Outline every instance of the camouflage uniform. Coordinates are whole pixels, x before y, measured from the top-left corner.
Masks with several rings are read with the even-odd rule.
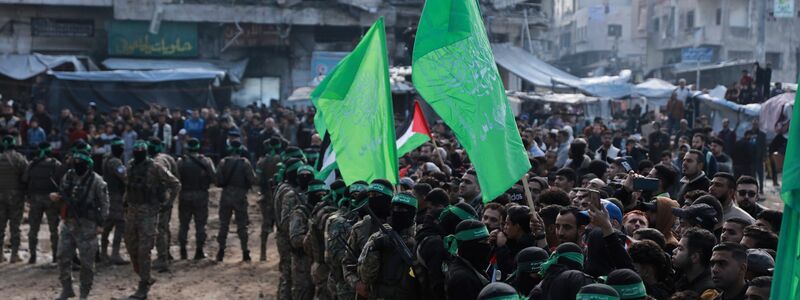
[[[346,246],[347,241],[354,222],[357,216],[355,213],[350,212],[345,208],[341,208],[329,216],[325,229],[325,261],[330,270],[328,282],[328,288],[337,299],[355,299],[355,292],[351,286],[345,282],[342,270],[342,262],[345,257],[353,255]]]
[[[80,275],[80,291],[81,297],[87,296],[92,286],[94,274],[95,257],[97,249],[97,228],[101,226],[108,215],[109,203],[107,186],[100,175],[90,171],[84,176],[78,175],[71,169],[61,180],[61,193],[62,199],[60,203],[65,206],[65,221],[61,224],[58,251],[59,279],[65,291],[72,291],[72,259],[77,248],[81,262]]]
[[[102,253],[104,257],[107,253],[108,237],[114,229],[114,235],[112,245],[112,253],[111,257],[118,262],[122,260],[119,253],[121,242],[124,235],[125,225],[124,217],[123,198],[125,190],[126,170],[125,166],[121,159],[109,154],[103,159],[102,168],[103,177],[108,186],[110,205],[108,217],[105,222],[101,242]]]
[[[0,253],[2,253],[2,248],[5,243],[4,239],[6,224],[9,223],[10,238],[12,253],[12,262],[18,258],[18,250],[20,243],[20,225],[23,216],[24,204],[21,179],[28,165],[28,162],[23,155],[13,150],[6,150],[0,154]],[[0,254],[0,262],[4,261],[4,257]]]
[[[355,223],[352,228],[347,241],[350,248],[358,252],[353,255],[346,255],[342,261],[343,267],[343,275],[345,280],[350,286],[350,287],[355,289],[357,283],[362,282],[357,271],[358,259],[370,236],[379,230],[378,224],[375,224],[370,216],[365,216],[363,219]]]
[[[220,254],[224,254],[225,246],[230,223],[231,216],[235,213],[237,228],[237,233],[239,237],[243,255],[245,260],[249,260],[249,253],[247,245],[248,239],[247,226],[249,222],[247,211],[248,204],[247,199],[247,193],[251,186],[256,184],[255,175],[252,166],[249,161],[245,158],[237,156],[229,156],[219,162],[217,175],[218,177],[217,184],[223,188],[220,200],[219,214],[220,226],[218,237],[219,249],[217,260],[221,260]]]
[[[311,276],[316,287],[314,299],[332,299],[332,295],[328,288],[328,279],[330,272],[330,268],[325,262],[325,242],[324,237],[326,224],[329,216],[336,212],[336,208],[329,202],[333,200],[323,200],[317,204],[311,212],[308,222],[308,229],[303,241],[304,250],[310,257],[312,262],[311,267]],[[324,199],[330,199],[328,196]]]
[[[266,248],[268,236],[273,230],[275,223],[275,218],[273,194],[273,177],[277,171],[277,167],[280,157],[276,155],[267,154],[256,163],[256,173],[261,195],[259,199],[259,205],[262,217],[262,221],[260,235],[260,260],[266,260]]]
[[[387,236],[383,232],[379,231],[371,235],[358,259],[358,265],[357,269],[359,278],[369,287],[371,299],[416,299],[417,295],[411,283],[414,279],[410,274],[409,265],[405,264]],[[415,242],[414,237],[415,227],[412,226],[398,232],[401,237],[409,249],[415,249]],[[381,225],[390,228],[389,225]]]
[[[138,163],[132,160],[127,167],[127,183],[124,201],[127,206],[125,214],[125,242],[134,270],[140,276],[139,290],[146,294],[151,283],[150,268],[151,267],[150,254],[154,244],[159,212],[165,204],[159,203],[158,191],[165,187],[167,194],[167,199],[173,199],[180,189],[180,181],[165,168],[148,158]]]
[[[287,182],[283,182],[276,188],[274,200],[276,231],[275,240],[276,238],[276,246],[280,256],[279,267],[280,274],[277,295],[277,299],[291,299],[291,287],[292,283],[291,264],[291,246],[289,240],[289,216],[291,209],[297,201],[297,195],[294,191],[294,188]]]
[[[299,194],[296,203],[291,211],[289,225],[289,238],[292,250],[291,249],[292,259],[291,263],[292,283],[292,300],[309,300],[314,298],[314,284],[310,274],[311,260],[310,256],[304,251],[303,244],[303,240],[309,229],[308,221],[311,215],[310,209],[305,194]]]
[[[169,247],[171,239],[171,234],[169,226],[171,218],[173,205],[174,205],[174,198],[167,198],[163,186],[158,191],[158,197],[160,202],[163,203],[162,208],[159,212],[157,227],[156,247],[158,255],[156,263],[157,267],[166,268],[170,256],[169,251]],[[158,153],[153,159],[154,162],[161,165],[169,171],[173,176],[177,176],[177,162],[170,156],[163,153]]]
[[[27,189],[29,197],[29,208],[28,217],[30,229],[28,235],[29,249],[31,257],[29,262],[34,263],[36,259],[39,229],[44,215],[46,215],[49,228],[51,248],[54,261],[57,257],[59,214],[59,206],[49,199],[49,194],[58,191],[58,183],[64,174],[62,165],[58,160],[51,157],[44,156],[33,160],[26,170],[22,180],[27,183]]]
[[[208,190],[216,175],[216,170],[211,160],[207,157],[201,154],[195,153],[188,153],[178,161],[178,170],[177,174],[181,180],[182,188],[179,197],[179,226],[178,239],[181,250],[181,258],[186,259],[186,246],[188,242],[188,233],[190,225],[190,221],[194,218],[195,226],[196,250],[195,260],[204,257],[203,248],[207,236],[205,227],[208,219],[208,207],[209,195]]]

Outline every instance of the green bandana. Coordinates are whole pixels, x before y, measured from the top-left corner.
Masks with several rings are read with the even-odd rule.
[[[114,140],[109,144],[113,146],[116,145],[124,145],[124,141],[122,140]]]
[[[487,228],[484,226],[463,230],[458,232],[454,235],[445,236],[443,240],[446,250],[452,255],[456,255],[458,248],[458,241],[467,241],[478,240],[484,238],[489,237],[489,233]]]
[[[635,299],[642,298],[647,296],[646,288],[643,282],[631,284],[625,285],[609,285],[613,288],[619,293],[621,299]]]
[[[39,157],[43,157],[47,156],[48,153],[52,151],[52,147],[50,146],[45,147],[47,148],[40,148],[39,155]]]
[[[282,155],[284,155],[284,158],[297,158],[302,160],[305,161],[305,157],[302,151],[302,150],[297,149],[299,150],[295,150],[288,152],[286,152]]]
[[[370,184],[367,190],[369,192],[376,192],[392,197],[393,193],[392,189],[385,186],[381,184],[373,183],[374,184]]]
[[[368,189],[368,185],[359,183],[355,184],[350,185],[349,189],[350,193],[361,192],[363,192],[367,190]]]
[[[418,208],[418,202],[416,198],[410,195],[402,193],[401,193],[394,196],[391,202],[393,204],[397,203],[402,204],[413,207],[416,209]]]
[[[488,300],[518,300],[523,299],[517,294],[512,294],[514,295],[509,295],[499,296],[491,298],[486,299]]]
[[[441,222],[448,213],[451,213],[455,215],[461,219],[462,221],[471,219],[475,220],[479,219],[474,215],[459,207],[454,205],[451,205],[441,212],[438,218],[439,221]]]
[[[298,168],[302,166],[304,164],[300,161],[296,161],[296,162],[290,165],[285,168],[285,172],[288,173],[295,172]]]
[[[73,155],[74,158],[83,160],[89,163],[90,168],[92,167],[94,162],[92,158],[89,156],[85,154],[78,152]]]
[[[532,261],[528,262],[519,262],[516,271],[518,273],[537,273],[541,270],[542,264],[546,261]]]
[[[137,140],[139,141],[136,141],[133,148],[134,150],[139,149],[146,149],[148,145],[148,143],[142,140]]]
[[[580,294],[577,294],[575,299],[578,300],[621,300],[619,299],[621,298],[610,295],[598,294],[578,293]]]
[[[583,266],[584,260],[584,256],[582,253],[572,252],[560,253],[554,252],[548,259],[548,260],[541,265],[540,275],[544,276],[544,275],[550,267],[558,262],[559,258],[563,257],[570,260],[574,261]]]
[[[299,174],[304,171],[307,171],[314,175],[316,174],[316,170],[311,166],[307,165],[303,165],[297,168],[297,174]]]
[[[321,184],[313,184],[308,186],[307,193],[313,193],[317,192],[322,191],[328,192],[329,191],[328,187],[323,184],[319,183]]]

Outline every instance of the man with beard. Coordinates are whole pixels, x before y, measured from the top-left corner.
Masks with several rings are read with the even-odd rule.
[[[120,138],[116,138],[111,141],[111,152],[106,155],[102,163],[102,170],[103,178],[108,185],[109,198],[110,202],[109,215],[105,223],[101,241],[102,249],[101,256],[107,257],[109,262],[120,265],[128,263],[120,256],[119,252],[125,226],[123,200],[125,189],[126,173],[126,169],[122,159],[124,152],[124,143]],[[108,238],[112,230],[114,230],[111,257],[107,256]]]
[[[710,260],[711,266],[712,279],[715,287],[721,294],[714,299],[724,300],[733,299],[745,299],[745,294],[747,290],[747,283],[745,279],[747,268],[747,250],[744,246],[734,243],[721,243],[713,248],[713,253]]]
[[[477,299],[481,289],[489,283],[488,277],[484,271],[488,267],[491,248],[489,241],[489,233],[484,224],[476,220],[466,220],[456,225],[455,234],[445,237],[445,244],[452,257],[442,267],[445,274],[445,289],[448,299]]]
[[[713,176],[718,170],[718,165],[716,160],[714,156],[708,148],[709,140],[708,136],[702,133],[695,133],[691,141],[691,145],[693,150],[697,150],[702,153],[702,157],[704,164],[704,170],[707,176]]]
[[[704,171],[704,154],[700,151],[692,148],[684,157],[682,165],[682,173],[684,176],[680,181],[681,186],[676,200],[683,206],[684,200],[684,196],[691,191],[698,190],[707,191],[710,185],[710,182]]]
[[[255,175],[251,163],[244,157],[242,157],[243,149],[242,143],[236,140],[230,142],[228,150],[229,156],[220,161],[217,168],[218,172],[217,185],[223,188],[220,198],[219,215],[220,227],[218,237],[219,249],[216,256],[216,261],[223,261],[227,236],[232,214],[235,214],[237,228],[237,232],[242,250],[243,261],[247,262],[251,260],[247,244],[248,238],[247,226],[249,222],[249,218],[247,212],[247,193],[251,186],[256,185]]]
[[[13,136],[9,135],[5,135],[2,139],[0,150],[3,150],[0,154],[0,254],[3,248],[6,224],[8,223],[9,227],[11,247],[11,254],[10,263],[21,262],[18,252],[20,241],[20,230],[19,226],[23,218],[24,203],[22,189],[23,186],[22,177],[28,166],[28,162],[23,155],[15,150],[15,140]],[[4,256],[0,255],[0,262],[6,261]]]
[[[96,235],[102,231],[102,225],[108,214],[109,203],[107,187],[101,176],[91,171],[93,165],[93,161],[88,154],[80,152],[74,155],[72,167],[64,176],[61,181],[60,192],[49,194],[50,200],[59,202],[65,212],[65,217],[61,229],[58,248],[60,279],[62,286],[62,291],[58,299],[66,299],[75,296],[72,285],[72,259],[77,249],[81,259],[80,284],[80,299],[86,299],[92,287],[94,275],[94,266],[97,247]]]
[[[319,183],[314,183],[314,169],[310,166],[304,165],[297,168],[297,180],[299,193],[295,204],[289,216],[289,239],[292,250],[291,266],[292,276],[292,299],[299,300],[312,299],[314,296],[314,284],[310,273],[311,263],[311,257],[305,251],[303,245],[303,240],[309,229],[308,224],[312,208],[320,201],[322,196],[327,193],[327,189],[320,188]]]
[[[576,171],[576,178],[580,178],[584,175],[581,170],[588,168],[591,161],[591,159],[586,153],[587,144],[585,140],[581,138],[578,138],[573,141],[570,146],[569,151],[569,158],[565,166],[566,167]]]
[[[715,137],[711,139],[710,151],[713,156],[717,162],[718,166],[718,171],[720,172],[733,173],[733,163],[731,158],[725,151],[724,144],[725,142],[721,138]]]
[[[168,271],[169,261],[172,257],[169,253],[169,248],[171,236],[169,225],[172,213],[172,208],[174,204],[174,199],[170,199],[164,198],[165,192],[162,189],[158,191],[159,202],[164,203],[164,205],[159,213],[157,229],[156,246],[158,255],[152,267],[160,272],[164,272]],[[148,141],[147,152],[154,162],[161,165],[169,171],[172,175],[177,177],[177,164],[175,160],[167,154],[163,153],[164,149],[164,144],[158,137],[151,137]]]
[[[380,299],[416,299],[419,293],[414,273],[410,265],[402,260],[400,249],[396,249],[389,236],[383,231],[378,231],[369,238],[359,258],[358,273],[362,281],[369,287],[371,296]],[[415,218],[417,206],[417,199],[411,194],[404,191],[392,197],[391,208],[390,224],[381,224],[386,232],[395,231],[401,238],[406,247],[410,249],[415,249]]]
[[[208,219],[208,207],[209,195],[208,190],[213,180],[217,175],[212,161],[207,157],[199,153],[201,146],[198,139],[192,137],[187,144],[187,152],[178,162],[178,173],[183,187],[179,196],[179,226],[178,239],[180,247],[180,253],[181,259],[187,259],[188,255],[186,247],[188,243],[188,234],[190,222],[194,217],[195,226],[196,246],[194,259],[199,260],[205,258],[203,247],[206,240],[206,231],[205,226]]]
[[[564,207],[560,211],[555,223],[556,229],[556,234],[558,238],[558,244],[571,243],[578,245],[582,244],[580,238],[590,221],[584,214],[581,214],[577,207]]]
[[[541,282],[542,278],[540,273],[542,265],[547,260],[549,256],[544,249],[537,247],[529,247],[520,251],[516,257],[516,269],[512,276],[508,278],[507,282],[513,286],[522,295],[529,295],[533,288]]]
[[[619,156],[620,149],[616,148],[612,143],[612,132],[607,129],[603,133],[601,139],[602,143],[601,147],[596,150],[595,155],[595,159],[607,162],[611,162]]]
[[[260,191],[259,206],[262,217],[262,221],[260,235],[260,261],[266,261],[267,255],[267,240],[269,235],[273,230],[275,223],[275,210],[273,197],[276,186],[272,179],[277,172],[280,161],[281,147],[281,142],[279,138],[271,138],[262,142],[264,151],[263,156],[256,162],[256,174]]]
[[[675,290],[680,291],[689,290],[701,294],[709,289],[713,289],[714,285],[712,281],[712,276],[710,268],[710,261],[712,254],[712,249],[716,243],[716,239],[710,231],[698,228],[690,228],[684,232],[678,246],[673,252],[672,261],[675,268],[682,271],[682,275],[678,279],[675,284]]]
[[[36,262],[38,237],[39,229],[42,222],[43,215],[46,215],[49,227],[51,248],[54,261],[57,260],[58,230],[59,218],[59,206],[49,200],[49,193],[56,192],[58,187],[57,184],[63,176],[64,172],[62,165],[58,160],[52,157],[52,149],[50,143],[43,142],[38,145],[39,151],[39,156],[31,162],[23,176],[23,181],[27,183],[27,188],[29,195],[29,208],[28,217],[30,228],[28,238],[30,255],[29,264],[33,264]]]
[[[723,208],[723,220],[728,220],[734,218],[738,218],[753,222],[756,220],[746,212],[734,204],[734,194],[736,186],[736,179],[729,173],[723,173],[721,172],[716,174],[711,181],[711,185],[708,190],[711,195],[716,197],[720,202]]]
[[[483,211],[482,221],[487,227],[490,233],[496,230],[502,230],[503,224],[506,218],[506,209],[502,204],[492,202],[487,204]]]
[[[125,244],[131,259],[134,271],[138,274],[140,279],[137,290],[133,295],[128,297],[132,299],[146,299],[150,288],[154,281],[150,275],[150,253],[155,241],[156,228],[159,212],[168,204],[159,202],[162,198],[158,196],[158,190],[165,190],[167,194],[166,199],[174,199],[180,190],[180,182],[164,167],[148,157],[147,145],[145,141],[139,140],[134,145],[132,154],[134,159],[129,162],[126,171],[127,184],[124,202],[128,206],[125,215]]]
[[[358,260],[370,236],[379,230],[378,226],[386,222],[390,215],[391,211],[391,200],[393,196],[392,185],[388,180],[382,179],[374,179],[367,189],[368,202],[367,206],[374,214],[379,219],[375,220],[370,216],[366,215],[352,227],[347,242],[349,248],[359,253],[354,253],[345,257],[343,261],[343,273],[345,280],[355,291],[359,297],[370,298],[370,295],[368,287],[359,276],[357,269]]]
[[[748,176],[742,176],[737,180],[736,189],[736,193],[733,195],[737,205],[743,210],[748,213],[751,217],[755,218],[763,211],[767,209],[758,203],[758,182],[754,177]]]
[[[477,174],[474,169],[470,169],[462,176],[461,181],[459,185],[459,195],[462,199],[462,201],[467,203],[471,205],[476,212],[479,212],[483,210],[483,204],[480,186],[477,180]]]

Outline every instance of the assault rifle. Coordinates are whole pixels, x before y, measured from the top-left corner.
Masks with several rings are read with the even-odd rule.
[[[394,248],[398,252],[402,259],[407,265],[412,266],[413,264],[414,256],[410,249],[407,246],[399,234],[394,230],[389,225],[384,223],[379,225],[379,229],[391,242]],[[364,208],[368,213],[371,217],[374,222],[378,222],[379,219],[370,208],[365,206]]]

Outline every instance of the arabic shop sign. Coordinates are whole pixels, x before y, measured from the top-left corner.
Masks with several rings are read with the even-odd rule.
[[[107,29],[108,33],[108,51],[110,55],[146,57],[194,57],[198,55],[197,46],[197,23],[180,23],[162,22],[158,34],[151,34],[148,32],[149,28],[149,22],[139,21],[112,21]]]

